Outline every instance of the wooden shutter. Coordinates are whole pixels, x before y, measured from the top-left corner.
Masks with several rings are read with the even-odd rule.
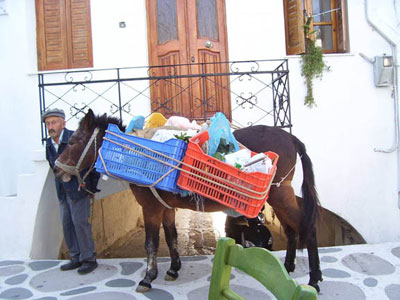
[[[68,15],[67,18],[69,58],[69,68],[77,68],[92,67],[92,48],[91,33],[90,10],[90,0],[69,0],[67,3],[67,11]]]
[[[37,32],[38,70],[50,70],[67,68],[66,67],[68,63],[67,52],[66,30],[65,9],[65,2],[62,0],[36,0]]]
[[[340,8],[336,11],[337,41],[337,48],[338,52],[348,52],[349,50],[348,39],[347,35],[348,31],[346,26],[347,22],[347,15],[346,4],[345,0],[336,0],[336,8]]]
[[[37,36],[38,70],[50,70],[91,67],[93,66],[91,33],[90,14],[90,0],[36,0]]]
[[[304,25],[303,8],[302,0],[284,0],[284,8],[286,39],[286,51],[287,55],[293,55],[303,53],[305,48],[305,41],[303,23]]]

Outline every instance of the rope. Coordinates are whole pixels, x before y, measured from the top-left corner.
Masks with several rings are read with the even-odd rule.
[[[333,12],[333,11],[337,11],[342,9],[340,8],[337,8],[333,9],[325,11],[322,12],[317,14],[314,14],[310,17],[314,17],[322,15]]]
[[[175,169],[170,169],[170,170],[163,175],[163,176],[151,185],[141,185],[137,184],[138,186],[149,187],[151,191],[155,197],[162,205],[168,209],[173,209],[173,207],[169,206],[161,197],[153,186],[155,185],[174,170]],[[102,162],[103,165],[106,173],[109,176],[116,179],[120,179],[116,176],[115,176],[109,172],[102,156],[101,152],[99,150],[99,157]]]
[[[150,185],[141,185],[137,184],[140,186],[152,188],[161,181],[167,176],[174,171],[175,171],[175,168],[171,168],[170,170],[163,175],[157,180],[152,184]]]
[[[295,169],[296,163],[295,163],[291,169],[289,171],[284,177],[281,177],[281,180],[278,182],[276,182],[272,183],[272,185],[277,187],[278,188],[280,187],[283,182],[284,182],[291,172]],[[301,158],[302,158],[301,154],[300,157]]]
[[[150,189],[153,194],[158,201],[168,209],[173,209],[173,207],[169,206],[161,197],[155,188],[151,187],[150,188]]]
[[[117,142],[105,137],[103,139],[139,154],[164,164],[180,171],[201,179],[208,182],[221,187],[227,189],[240,195],[252,198],[256,200],[263,200],[268,193],[269,187],[263,192],[258,192],[242,186],[240,186],[225,179],[209,173],[205,171],[168,156],[164,154],[147,147],[123,137],[115,133],[106,130],[106,132],[111,134],[128,142],[141,147],[149,151],[179,163],[177,166],[167,163],[169,162],[162,161],[156,158],[134,149],[126,145]],[[234,185],[246,191],[250,192],[254,194],[260,195],[260,197],[256,197],[225,185],[221,184],[210,179],[183,169],[179,167],[180,164],[184,165],[194,170],[213,178],[231,185]],[[105,165],[103,160],[102,158],[103,165]]]
[[[204,197],[195,193],[193,195],[192,193],[192,198],[196,203],[196,208],[197,212],[201,212],[200,211],[204,213],[205,212],[204,203]],[[200,239],[201,248],[204,248],[204,241],[205,243],[204,237],[204,233],[203,235],[204,230],[203,226],[200,226],[199,230],[201,235],[201,241]],[[200,208],[200,203],[201,205],[201,211]]]
[[[268,192],[268,188],[263,192],[257,192],[247,188],[239,186],[241,188],[248,191],[261,195],[260,197],[254,197],[254,196],[224,185],[202,176],[183,169],[178,167],[179,166],[172,165],[164,161],[158,160],[157,158],[153,157],[122,144],[112,141],[106,138],[103,138],[117,145],[121,146],[126,149],[133,151],[142,155],[149,158],[164,164],[173,168],[169,171],[173,171],[175,169],[201,179],[205,181],[209,182],[213,184],[237,193],[244,196],[253,198],[256,200],[263,200]],[[238,185],[231,182],[227,180],[206,172],[193,166],[191,166],[181,161],[176,160],[173,158],[170,159],[181,163],[186,166],[199,172],[207,175],[207,176],[215,178],[226,183],[238,186]],[[110,174],[108,170],[105,165],[104,160],[100,152],[100,159],[101,159],[107,175]],[[143,186],[149,187],[153,185],[147,186],[143,184]],[[117,179],[118,177],[113,176]],[[153,151],[157,153],[159,152]]]
[[[238,185],[227,180],[206,172],[206,171],[200,169],[185,163],[181,159],[180,161],[162,153],[126,138],[108,130],[106,132],[127,142],[138,146],[144,149],[178,163],[177,166],[149,155],[123,144],[117,142],[105,137],[103,139],[108,141],[113,144],[120,146],[125,149],[132,151],[138,154],[169,166],[171,169],[150,185],[143,185],[137,184],[138,186],[149,187],[156,199],[165,207],[169,209],[172,209],[160,196],[154,187],[173,171],[175,170],[179,170],[213,184],[229,190],[235,192],[240,195],[252,198],[256,200],[263,200],[268,193],[269,190],[272,185],[279,188],[293,170],[295,168],[295,164],[285,176],[278,182],[272,183],[271,181],[264,192],[257,192],[247,188]],[[208,178],[183,169],[178,166],[184,165],[194,170],[228,184],[233,185],[247,191],[260,195],[260,197],[255,197],[246,193],[211,180]],[[107,175],[118,179],[118,177],[111,174],[107,167],[101,152],[99,151],[99,156]],[[276,169],[272,177],[275,177]]]

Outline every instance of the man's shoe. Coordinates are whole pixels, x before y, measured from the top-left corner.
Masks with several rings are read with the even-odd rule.
[[[85,274],[89,273],[96,269],[98,265],[96,261],[84,261],[81,266],[78,270],[78,273],[82,275]]]
[[[72,261],[72,260],[67,263],[60,266],[60,270],[62,271],[66,271],[75,269],[81,267],[82,264],[81,263],[77,261]]]

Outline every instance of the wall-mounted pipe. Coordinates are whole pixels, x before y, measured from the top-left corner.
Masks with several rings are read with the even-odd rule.
[[[395,128],[394,129],[395,135],[393,144],[391,148],[387,149],[379,149],[375,148],[374,151],[379,152],[387,153],[391,153],[399,149],[399,122],[398,99],[398,73],[397,69],[399,65],[397,57],[397,45],[395,41],[394,41],[387,35],[375,24],[371,20],[369,16],[368,9],[368,0],[364,0],[365,5],[365,13],[366,19],[369,25],[381,36],[388,42],[391,47],[392,54],[394,66],[393,71],[393,87],[394,109],[394,124]],[[395,1],[394,4],[395,6]]]

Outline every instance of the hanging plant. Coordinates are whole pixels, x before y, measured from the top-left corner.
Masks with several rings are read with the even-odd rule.
[[[305,79],[307,89],[307,93],[305,99],[304,104],[311,108],[316,105],[315,100],[313,94],[313,82],[314,78],[322,78],[322,73],[325,68],[329,69],[325,63],[323,59],[323,55],[321,47],[315,46],[315,40],[313,36],[316,31],[311,31],[311,23],[313,16],[307,17],[304,25],[305,43],[305,52],[301,55],[302,59],[301,68],[301,74]]]

